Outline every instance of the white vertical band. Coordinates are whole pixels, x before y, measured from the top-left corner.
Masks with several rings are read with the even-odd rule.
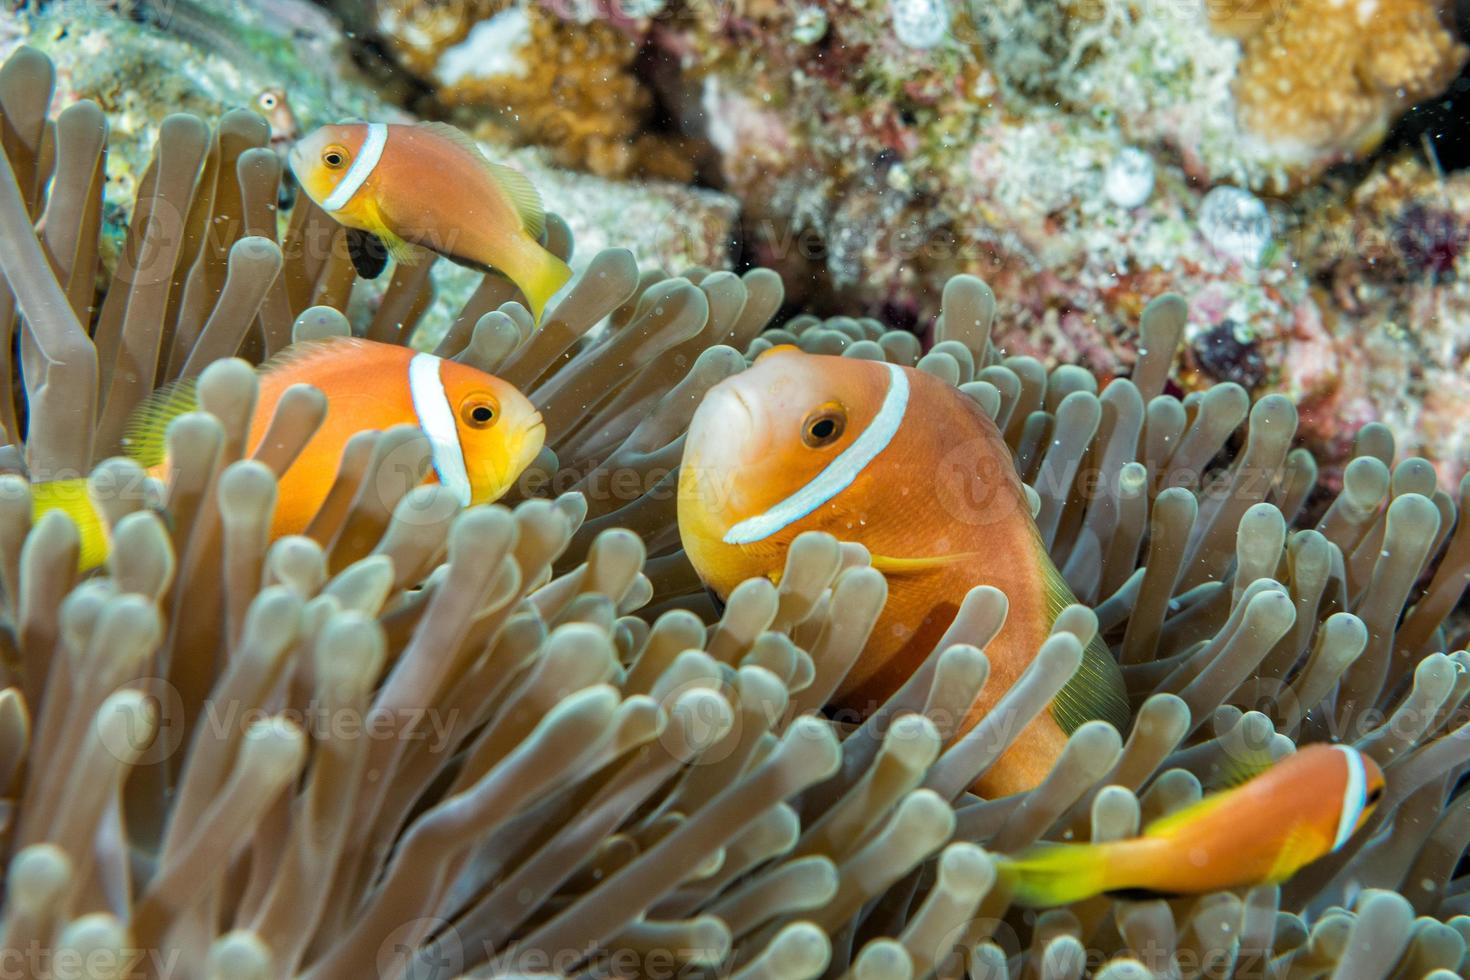
[[[433,463],[441,484],[451,491],[464,507],[471,503],[472,493],[460,440],[457,419],[445,392],[440,373],[441,358],[425,353],[418,353],[410,360],[409,371],[410,394],[420,427],[430,441]]]
[[[903,369],[897,365],[885,364],[890,376],[890,383],[882,405],[866,429],[841,453],[808,483],[763,513],[738,522],[726,532],[722,540],[728,544],[748,544],[762,540],[809,514],[847,488],[871,461],[888,446],[901,426],[908,402],[909,384]]]
[[[345,207],[377,166],[385,147],[388,134],[387,124],[370,122],[367,126],[367,134],[361,147],[348,170],[332,192],[322,203],[323,209],[329,213]]]
[[[1340,847],[1350,838],[1357,826],[1358,821],[1367,804],[1367,781],[1365,769],[1361,755],[1353,748],[1341,745],[1333,746],[1344,755],[1347,763],[1347,782],[1341,806],[1337,833],[1332,847],[1334,851]]]

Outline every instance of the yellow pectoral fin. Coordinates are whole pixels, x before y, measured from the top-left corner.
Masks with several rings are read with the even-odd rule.
[[[1321,834],[1304,823],[1297,823],[1289,831],[1265,879],[1267,883],[1275,883],[1287,880],[1301,868],[1322,856],[1329,849]]]
[[[375,199],[368,197],[361,202],[353,219],[353,225],[377,237],[396,262],[408,265],[416,265],[422,258],[425,250],[412,244],[393,232]]]
[[[388,233],[387,235],[379,235],[389,253],[398,264],[411,266],[419,264],[426,256],[427,250]]]
[[[898,558],[874,554],[870,554],[870,565],[886,575],[914,574],[946,567],[974,558],[974,553],[961,553],[957,554],[928,557],[916,557]]]

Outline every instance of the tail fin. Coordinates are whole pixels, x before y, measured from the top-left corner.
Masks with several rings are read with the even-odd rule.
[[[84,571],[100,566],[107,558],[110,546],[106,523],[90,499],[86,478],[79,478],[33,484],[31,488],[33,520],[38,520],[48,512],[59,511],[67,515],[77,527],[80,539],[79,570]]]
[[[1047,907],[1064,905],[1107,892],[1106,865],[1107,844],[1071,844],[1041,843],[999,863],[1000,878],[1010,887],[1014,904],[1031,907]]]
[[[512,277],[528,301],[535,323],[540,326],[547,303],[572,278],[572,271],[568,265],[551,252],[537,246],[539,254],[533,263],[527,263],[527,268]]]

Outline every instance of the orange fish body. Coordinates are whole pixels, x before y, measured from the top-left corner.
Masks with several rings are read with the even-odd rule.
[[[343,338],[297,344],[261,367],[258,394],[247,441],[247,452],[258,450],[284,392],[295,384],[309,384],[324,393],[327,409],[321,425],[280,478],[271,538],[304,532],[332,489],[348,439],[357,434],[404,424],[420,426],[431,446],[433,468],[426,481],[444,484],[464,506],[492,501],[505,494],[539,451],[545,436],[539,413],[513,386],[478,369],[395,345]],[[133,414],[123,450],[159,479],[167,479],[164,434],[171,420],[198,407],[192,383],[161,390]],[[84,481],[60,481],[32,486],[36,514],[52,509],[65,510],[79,526],[83,541],[82,568],[98,565],[107,557],[105,526],[88,499]]]
[[[355,339],[312,343],[262,370],[258,399],[248,438],[249,452],[257,450],[282,394],[294,384],[309,384],[324,392],[328,407],[324,421],[280,480],[272,536],[301,533],[322,506],[335,478],[347,440],[360,432],[407,424],[419,425],[430,439],[435,463],[428,482],[442,482],[453,489],[465,506],[497,499],[512,485],[541,448],[545,433],[538,413],[514,387],[477,369],[400,346]],[[483,424],[475,420],[476,410],[486,417]]]
[[[1146,827],[1138,838],[1095,844],[1041,844],[1003,863],[1002,873],[1012,884],[1014,902],[1032,906],[1061,905],[1106,892],[1142,897],[1168,897],[1285,881],[1306,865],[1342,846],[1365,823],[1381,796],[1385,778],[1373,760],[1349,746],[1317,744],[1301,750],[1239,787],[1209,796]]]
[[[423,247],[471,267],[500,270],[521,288],[538,323],[548,300],[571,278],[569,267],[539,243],[545,220],[539,195],[526,177],[514,169],[488,161],[468,137],[446,124],[347,123],[322,127],[298,142],[288,155],[293,173],[313,200],[343,225],[379,239],[400,260],[413,261],[411,245]],[[365,244],[353,248],[355,265],[371,278],[382,265],[361,261]]]
[[[881,704],[932,651],[970,588],[987,583],[1008,596],[1008,617],[999,635],[986,646],[990,676],[962,726],[972,728],[1018,679],[1050,632],[1057,612],[1072,600],[1043,549],[1007,448],[993,423],[969,398],[939,379],[916,370],[867,360],[810,355],[785,346],[764,353],[751,368],[710,390],[691,423],[681,470],[678,517],[684,547],[701,578],[721,598],[747,577],[779,577],[792,539],[814,529],[863,544],[889,580],[889,598],[864,651],[836,695],[835,705],[866,714]],[[1092,646],[1077,676],[1054,704],[1016,737],[1011,747],[975,786],[987,797],[1033,788],[1047,774],[1073,729],[1089,718],[1104,717],[1122,727],[1128,711],[1116,666],[1104,648]]]

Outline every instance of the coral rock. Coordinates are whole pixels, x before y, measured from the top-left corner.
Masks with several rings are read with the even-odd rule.
[[[1414,103],[1442,92],[1464,64],[1468,52],[1442,20],[1440,0],[1295,0],[1280,5],[1276,17],[1259,10],[1258,30],[1246,37],[1236,90],[1241,118],[1248,129],[1287,160],[1322,156],[1355,157],[1376,146],[1399,113]],[[1242,17],[1230,26],[1239,34]]]

